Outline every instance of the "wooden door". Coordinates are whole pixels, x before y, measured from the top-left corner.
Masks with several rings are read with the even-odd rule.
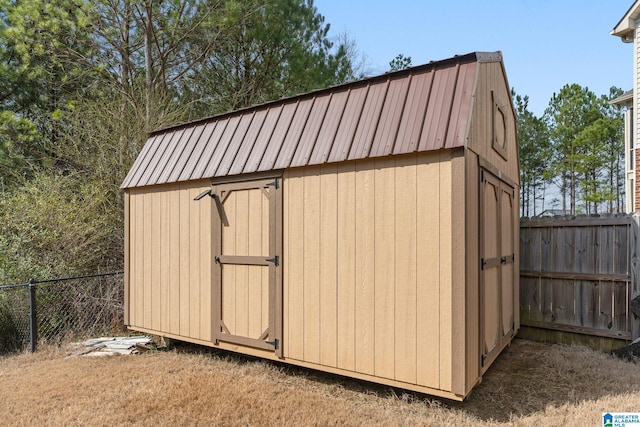
[[[212,194],[216,208],[214,215],[214,275],[213,338],[216,343],[223,341],[276,352],[280,357],[282,348],[281,335],[282,326],[281,233],[281,209],[282,203],[280,178],[264,180],[213,185]]]
[[[514,285],[514,245],[514,196],[514,188],[487,171],[482,169],[480,187],[480,234],[481,298],[480,305],[481,323],[480,327],[481,345],[481,365],[484,371],[491,363],[514,333]]]

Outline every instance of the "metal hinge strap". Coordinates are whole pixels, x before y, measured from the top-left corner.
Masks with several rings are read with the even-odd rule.
[[[273,263],[277,266],[279,265],[279,257],[276,255],[275,257],[267,259],[265,261]]]
[[[279,187],[279,178],[274,178],[276,179],[272,182],[265,185],[267,186],[274,187],[276,189],[280,188]]]
[[[274,349],[277,350],[279,349],[279,341],[277,338],[272,341],[267,341],[264,343],[274,346]]]

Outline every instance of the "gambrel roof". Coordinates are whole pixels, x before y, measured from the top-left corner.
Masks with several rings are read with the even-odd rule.
[[[502,61],[501,52],[485,53],[476,52],[412,68],[264,104],[161,130],[151,134],[120,188],[128,188],[266,171],[423,151],[461,147],[465,145],[470,120],[479,62]]]

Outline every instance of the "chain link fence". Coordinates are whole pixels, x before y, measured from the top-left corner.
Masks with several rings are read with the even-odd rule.
[[[28,283],[0,286],[0,354],[30,349],[34,352],[37,344],[59,344],[84,338],[121,333],[125,331],[123,320],[123,272],[108,273],[46,280],[32,280]]]

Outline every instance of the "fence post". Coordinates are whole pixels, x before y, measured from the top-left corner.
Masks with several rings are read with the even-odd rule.
[[[638,213],[634,213],[632,217],[632,230],[631,255],[631,278],[630,307],[632,341],[640,338],[640,314],[637,309],[637,306],[640,305],[640,216]]]
[[[29,282],[30,304],[29,303],[30,326],[30,350],[33,354],[37,349],[37,320],[36,297],[36,284],[34,279],[30,279]]]

